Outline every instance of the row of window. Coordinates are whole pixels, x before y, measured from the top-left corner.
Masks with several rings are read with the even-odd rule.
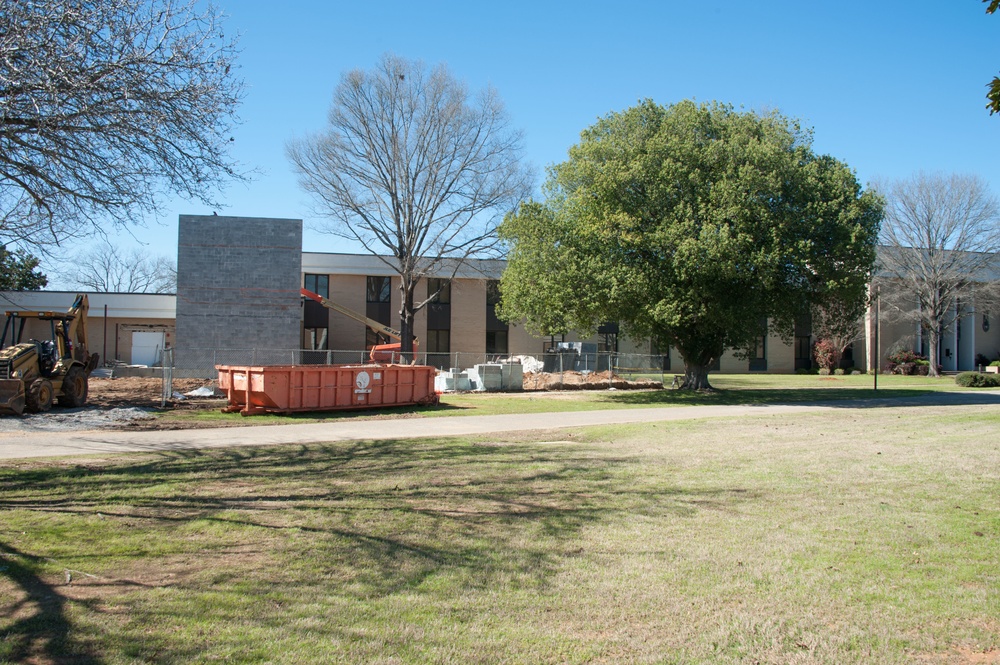
[[[427,353],[446,354],[450,352],[450,324],[451,282],[447,279],[427,278],[427,290],[431,317],[440,327],[429,328],[422,347]],[[486,291],[487,326],[485,345],[487,354],[508,354],[508,326],[496,317],[495,308],[500,302],[499,280],[489,280]],[[369,276],[366,280],[366,300],[370,317],[390,326],[389,305],[391,298],[391,278],[383,276]],[[796,324],[795,347],[796,370],[811,363],[810,323],[804,320]],[[756,342],[750,356],[750,371],[767,371],[766,341],[767,337],[767,320],[761,322],[762,331]],[[616,352],[618,348],[618,326],[613,324],[605,324],[598,329],[599,352]],[[304,348],[328,350],[328,329],[318,327],[305,329]],[[305,288],[329,299],[329,275],[306,273],[304,279]],[[366,349],[387,341],[369,329],[366,336]]]
[[[425,352],[439,354],[450,353],[450,326],[451,280],[430,277],[426,281],[429,296],[428,315],[437,327],[429,327],[421,346]],[[388,306],[391,301],[391,277],[369,275],[366,279],[366,316],[390,326],[391,313]],[[491,322],[486,333],[486,352],[492,354],[506,354],[508,350],[508,326],[495,317],[495,307],[499,302],[499,281],[492,280],[487,283],[487,319]],[[327,350],[329,346],[328,327],[305,327],[304,333],[303,348],[315,350]],[[304,288],[329,299],[329,275],[307,273],[304,277]],[[387,341],[369,328],[366,333],[366,350]]]

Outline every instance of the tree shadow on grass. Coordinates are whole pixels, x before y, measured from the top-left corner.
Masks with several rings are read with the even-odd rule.
[[[978,393],[896,388],[870,389],[848,388],[822,388],[794,389],[728,389],[705,392],[677,390],[666,390],[612,393],[604,396],[603,401],[624,405],[669,406],[745,405],[763,406],[770,405],[801,405],[814,404],[822,406],[849,408],[881,408],[913,406],[981,405],[1000,404],[1000,392],[986,392]]]
[[[41,558],[23,553],[11,545],[0,542],[0,575],[10,580],[20,591],[20,598],[11,598],[9,603],[0,604],[5,616],[11,617],[11,621],[0,623],[0,660],[7,662],[43,662],[55,664],[99,665],[102,661],[91,651],[91,647],[75,637],[73,627],[66,615],[66,598],[51,584],[44,581],[37,569],[43,562]]]
[[[137,454],[103,463],[60,465],[29,463],[16,470],[0,469],[0,509],[22,522],[36,520],[72,538],[74,528],[85,532],[100,518],[102,539],[81,538],[73,560],[84,561],[102,575],[127,575],[136,582],[113,600],[130,615],[130,623],[152,629],[142,648],[130,656],[165,663],[204,658],[213,645],[193,644],[159,627],[183,621],[191,597],[220,599],[198,620],[212,625],[246,621],[267,630],[283,630],[284,615],[255,608],[294,605],[300,597],[365,602],[401,594],[435,594],[424,587],[475,590],[546,588],[567,557],[580,556],[579,534],[590,525],[611,521],[623,513],[667,515],[685,520],[707,510],[729,510],[758,497],[742,488],[679,489],[661,481],[646,486],[623,474],[630,460],[594,456],[575,446],[434,440],[373,442]],[[142,587],[141,571],[157,568],[179,573],[167,597]],[[43,638],[44,624],[19,622],[18,630],[26,650]],[[49,628],[71,644],[71,626],[63,619]],[[46,542],[35,542],[31,549],[45,552]],[[100,569],[114,559],[115,571]],[[108,643],[108,635],[93,638]]]

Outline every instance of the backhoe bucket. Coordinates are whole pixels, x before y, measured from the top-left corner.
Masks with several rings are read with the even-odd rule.
[[[8,414],[19,415],[23,414],[25,407],[25,398],[24,385],[22,381],[17,379],[0,379],[0,414]]]

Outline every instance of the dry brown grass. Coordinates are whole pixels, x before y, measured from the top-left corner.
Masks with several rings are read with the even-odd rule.
[[[1000,406],[848,409],[802,416],[686,421],[530,435],[174,453],[60,462],[20,461],[0,466],[0,565],[0,661],[119,663],[141,662],[428,663],[992,663],[1000,648],[1000,470]]]

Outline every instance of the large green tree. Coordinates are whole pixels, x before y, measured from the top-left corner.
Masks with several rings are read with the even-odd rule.
[[[727,105],[686,101],[667,107],[646,101],[623,112],[610,114],[582,133],[580,143],[570,148],[568,160],[549,169],[545,202],[526,202],[500,226],[500,235],[509,246],[508,265],[502,279],[502,314],[509,319],[525,319],[530,330],[541,335],[592,329],[601,321],[618,321],[630,334],[675,347],[685,363],[685,388],[709,389],[708,368],[727,348],[747,352],[761,333],[761,319],[770,319],[772,328],[790,337],[797,315],[832,301],[851,303],[855,314],[863,309],[883,207],[877,195],[863,191],[852,171],[841,161],[812,153],[810,132],[777,113],[740,112]]]

